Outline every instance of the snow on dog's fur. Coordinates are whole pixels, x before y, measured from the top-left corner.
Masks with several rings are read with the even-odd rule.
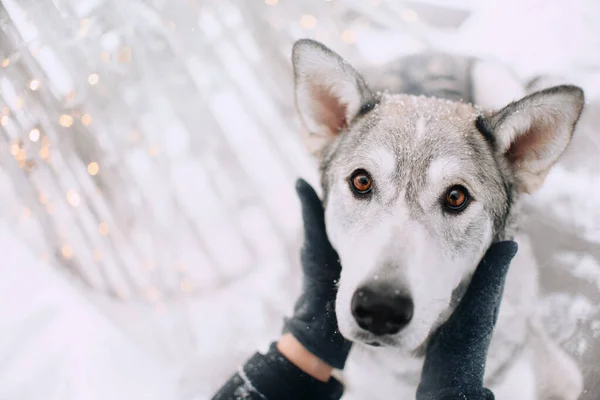
[[[449,316],[461,297],[478,262],[492,242],[518,236],[519,196],[536,190],[569,143],[584,103],[583,91],[575,86],[564,85],[541,91],[512,102],[505,90],[519,87],[503,69],[488,63],[442,55],[411,56],[373,75],[376,86],[389,92],[376,92],[353,67],[322,44],[307,39],[296,42],[293,52],[297,108],[307,133],[307,144],[320,161],[328,237],[338,252],[343,266],[335,308],[341,333],[355,343],[345,374],[349,398],[414,398],[427,337]],[[582,376],[573,361],[548,337],[534,315],[537,292],[536,266],[525,238],[517,237],[520,247],[507,279],[504,299],[488,358],[486,380],[499,399],[576,399],[582,390]],[[459,97],[484,107],[498,106],[498,99],[510,104],[493,111],[482,111],[469,103],[458,101]],[[497,96],[484,90],[486,86],[497,92]],[[491,81],[496,76],[504,85]],[[380,373],[362,373],[367,369]]]

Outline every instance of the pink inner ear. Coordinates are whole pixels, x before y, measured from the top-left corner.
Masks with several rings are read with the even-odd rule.
[[[508,158],[511,163],[518,163],[525,161],[533,156],[539,159],[536,149],[543,149],[545,145],[544,141],[549,141],[539,130],[532,127],[528,132],[517,137],[510,146],[507,153]]]
[[[519,169],[526,169],[531,173],[537,173],[549,168],[553,161],[559,154],[552,156],[553,151],[560,153],[561,151],[562,140],[557,135],[552,124],[547,121],[542,122],[538,120],[533,122],[527,131],[517,136],[511,144],[507,152],[507,157],[509,161]]]
[[[347,127],[347,121],[346,116],[347,108],[347,104],[340,102],[340,99],[332,94],[330,90],[322,87],[313,88],[313,95],[315,99],[315,104],[319,109],[315,110],[316,118],[320,123],[327,126],[332,134],[338,134],[343,129]]]

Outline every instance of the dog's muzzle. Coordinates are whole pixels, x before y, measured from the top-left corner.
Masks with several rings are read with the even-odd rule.
[[[413,316],[414,308],[414,304],[411,298],[405,292],[392,287],[380,285],[369,284],[358,288],[353,295],[351,303],[351,311],[358,325],[363,329],[379,336],[396,334],[409,324]]]

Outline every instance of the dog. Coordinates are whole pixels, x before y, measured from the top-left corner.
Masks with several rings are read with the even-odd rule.
[[[582,89],[572,85],[557,86],[526,95],[518,80],[503,66],[489,61],[438,53],[408,56],[383,68],[365,68],[367,80],[345,60],[319,42],[303,38],[295,43],[292,52],[296,106],[304,129],[307,146],[319,163],[328,238],[340,256],[342,268],[335,308],[340,332],[354,344],[342,378],[346,385],[346,399],[414,399],[429,336],[449,317],[464,293],[477,265],[492,242],[514,238],[520,246],[507,277],[503,300],[487,360],[485,382],[498,399],[523,400],[546,399],[576,400],[583,389],[583,377],[575,361],[549,337],[535,312],[538,293],[537,267],[527,238],[519,234],[520,197],[535,192],[568,145],[585,102]]]

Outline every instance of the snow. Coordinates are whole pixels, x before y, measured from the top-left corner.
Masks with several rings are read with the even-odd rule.
[[[243,269],[241,277],[228,270],[228,260],[247,257],[242,251],[224,255],[223,275],[234,279],[224,286],[213,270],[196,268],[197,280],[209,287],[198,296],[152,309],[144,305],[114,302],[85,295],[85,289],[67,274],[43,262],[22,239],[25,227],[16,227],[0,218],[0,361],[0,399],[205,399],[257,349],[262,350],[280,333],[283,316],[290,312],[301,281],[296,258],[289,255],[299,250],[299,208],[292,191],[293,184],[280,169],[283,164],[303,165],[292,153],[287,160],[278,159],[272,141],[244,114],[244,122],[231,118],[231,108],[241,102],[235,92],[223,91],[214,96],[215,113],[229,134],[230,143],[247,156],[241,160],[260,186],[266,176],[274,182],[259,194],[267,199],[287,237],[265,223],[262,208],[240,206],[241,228],[258,250],[254,268]],[[600,357],[600,324],[599,319],[600,285],[600,171],[598,154],[590,143],[598,143],[597,104],[591,97],[589,119],[583,118],[566,162],[553,169],[541,191],[528,202],[537,218],[534,233],[542,233],[538,242],[566,240],[563,248],[549,249],[547,261],[553,263],[552,287],[546,294],[540,310],[551,333],[587,363],[591,382],[597,376],[592,363]],[[569,73],[573,66],[600,65],[596,30],[597,1],[572,0],[542,1],[505,0],[477,6],[477,13],[460,32],[429,37],[439,48],[500,58],[515,68],[523,80],[539,72]],[[358,52],[379,63],[394,56],[387,50],[403,42],[405,53],[422,49],[422,44],[401,34],[381,33],[361,36]],[[203,215],[197,201],[213,204],[219,200],[197,192],[198,187],[173,179],[173,188],[199,224],[218,215]],[[183,161],[172,165],[173,170],[185,170],[201,182],[208,164],[204,159],[201,166]],[[227,237],[225,228],[219,232],[203,232],[216,255],[228,251],[219,247]],[[130,158],[140,177],[152,173],[141,153],[138,159]],[[590,86],[590,93],[600,93],[597,76],[586,80],[575,74],[572,78]],[[167,150],[178,154],[183,152],[187,137],[179,136]],[[223,32],[216,20],[211,24],[199,24],[215,38]],[[556,227],[561,239],[544,237],[545,221]],[[264,121],[275,117],[272,104],[263,110]],[[587,337],[577,329],[588,322],[592,335]],[[559,286],[564,277],[580,279],[569,286]],[[205,82],[198,66],[193,66],[198,79]],[[314,183],[315,171],[306,171]],[[277,121],[278,132],[287,128]],[[232,188],[222,181],[224,192]],[[204,13],[207,22],[213,16]]]
[[[16,238],[8,226],[0,225],[0,249],[3,259],[0,269],[0,291],[2,298],[0,305],[0,358],[2,362],[0,369],[0,399],[128,399],[175,399],[178,388],[176,376],[153,359],[84,297],[75,287],[56,271],[35,258],[27,246]]]

